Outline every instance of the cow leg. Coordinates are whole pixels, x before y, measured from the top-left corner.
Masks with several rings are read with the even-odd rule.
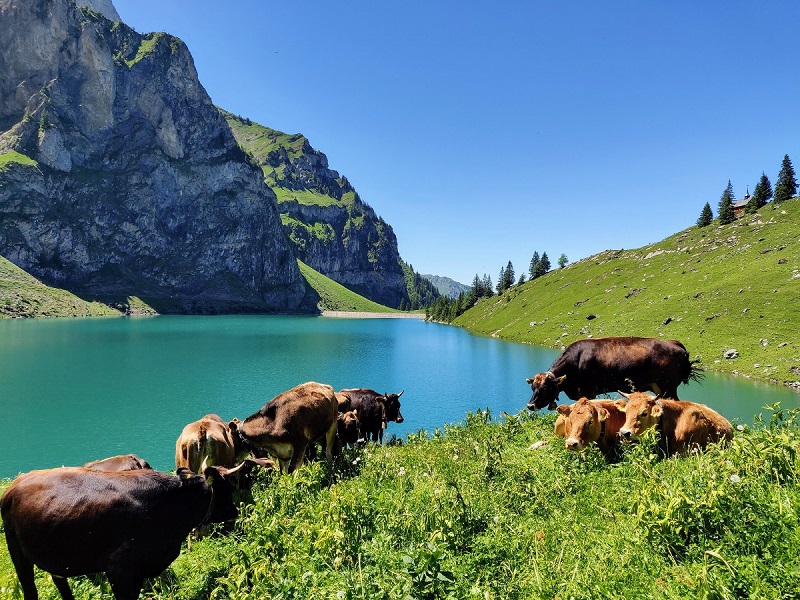
[[[332,425],[326,433],[325,437],[326,449],[326,456],[328,463],[331,463],[333,459],[334,447],[338,438],[337,437],[337,421],[334,421]]]
[[[307,445],[307,443],[300,443],[294,447],[292,455],[287,471],[287,473],[291,473],[295,470],[303,465],[303,462]]]
[[[38,593],[35,585],[34,566],[32,562],[25,556],[19,544],[15,533],[8,527],[5,532],[8,550],[18,578],[23,591],[24,600],[38,600]],[[65,600],[72,600],[71,597],[65,597]]]
[[[64,600],[74,600],[74,597],[66,578],[58,577],[53,574],[52,578],[55,585]]]
[[[116,600],[138,600],[145,579],[129,572],[131,565],[128,565],[128,569],[123,568],[119,569],[114,567],[110,568],[106,573]]]

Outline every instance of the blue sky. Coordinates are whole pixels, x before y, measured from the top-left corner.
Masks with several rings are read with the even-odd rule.
[[[207,0],[113,0],[122,20],[140,32],[165,31],[183,39],[193,54],[200,80],[217,106],[287,133],[302,133],[394,229],[402,257],[420,272],[448,276],[470,285],[474,275],[488,273],[494,281],[510,259],[518,275],[527,270],[533,251],[546,251],[554,264],[562,252],[573,262],[609,248],[638,248],[693,225],[706,201],[714,211],[729,179],[738,198],[765,172],[774,186],[784,154],[800,169],[800,75],[798,45],[800,2],[793,0],[740,1],[736,0],[605,1],[590,0],[485,2],[436,0],[389,3],[362,0],[289,2],[253,0],[220,3]]]

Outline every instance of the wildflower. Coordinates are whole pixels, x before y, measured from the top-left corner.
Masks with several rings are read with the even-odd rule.
[[[741,481],[741,479],[739,475],[737,474],[732,474],[729,479],[732,483],[740,483]]]

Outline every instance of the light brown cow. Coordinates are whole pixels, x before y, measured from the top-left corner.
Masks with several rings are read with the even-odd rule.
[[[328,461],[332,461],[332,455],[337,428],[338,402],[332,386],[313,382],[307,382],[280,394],[267,403],[263,408],[243,421],[238,428],[239,435],[246,446],[255,451],[263,451],[277,458],[282,472],[290,473],[303,464],[304,455],[309,444],[323,440]]]
[[[596,442],[599,449],[607,460],[615,459],[619,444],[619,431],[624,424],[626,415],[616,404],[614,400],[581,398],[572,405],[559,405],[556,410],[560,413],[554,429],[555,435],[565,438],[565,447],[571,450],[580,451]]]
[[[239,420],[235,419],[226,424],[217,414],[207,414],[199,420],[186,425],[176,442],[175,461],[176,469],[184,467],[196,473],[202,473],[207,466],[222,466],[230,469],[239,464],[249,455],[250,451],[242,442],[237,432]]]
[[[635,440],[646,430],[654,426],[660,434],[658,445],[660,454],[666,457],[685,454],[694,448],[703,449],[710,443],[730,440],[733,436],[733,429],[729,421],[707,406],[693,402],[664,399],[642,392],[626,394],[620,392],[628,401],[617,400],[618,407],[626,413],[625,425],[620,429],[620,434],[624,439]]]

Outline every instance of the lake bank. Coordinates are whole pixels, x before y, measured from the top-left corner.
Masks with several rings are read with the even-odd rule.
[[[321,316],[325,317],[338,318],[363,319],[410,319],[425,320],[425,313],[391,312],[367,312],[345,311],[339,311],[325,310],[321,312]]]

